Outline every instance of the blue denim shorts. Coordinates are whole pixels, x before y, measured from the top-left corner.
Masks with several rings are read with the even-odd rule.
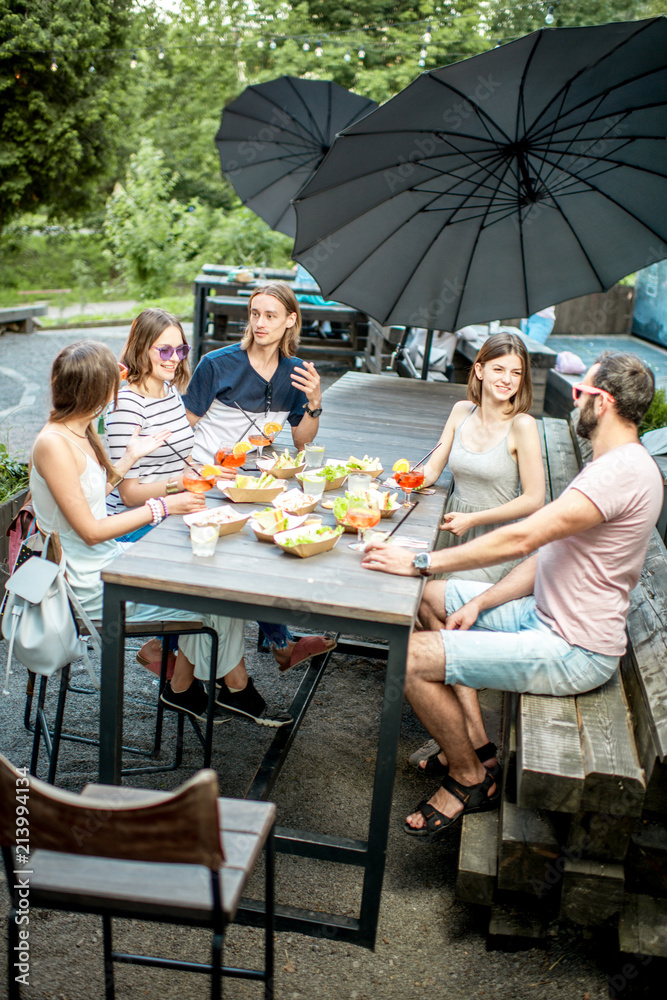
[[[539,618],[532,595],[483,611],[469,631],[441,630],[445,653],[445,680],[449,685],[457,683],[477,689],[483,688],[564,696],[585,692],[601,686],[613,675],[618,666],[619,658],[590,651],[567,642]],[[446,612],[448,616],[491,585],[474,581],[451,579],[446,584]]]

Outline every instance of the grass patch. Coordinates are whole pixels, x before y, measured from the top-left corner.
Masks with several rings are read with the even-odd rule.
[[[170,294],[160,298],[154,298],[138,301],[126,309],[109,311],[99,310],[94,313],[86,312],[64,318],[54,317],[40,317],[39,321],[43,328],[59,327],[64,323],[71,325],[93,322],[107,322],[111,320],[133,320],[144,308],[160,308],[174,315],[182,321],[192,321],[194,301],[192,293],[179,293]]]
[[[10,454],[6,443],[2,442],[0,446],[0,503],[4,502],[16,493],[28,486],[28,467]]]

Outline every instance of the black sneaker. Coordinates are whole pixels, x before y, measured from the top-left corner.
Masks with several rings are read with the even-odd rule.
[[[247,686],[239,692],[231,693],[223,679],[216,683],[216,703],[225,709],[246,717],[261,725],[276,728],[289,724],[293,721],[292,717],[283,711],[267,712],[265,700],[255,688],[252,678],[249,676]]]
[[[172,689],[170,682],[167,683],[160,697],[161,702],[169,709],[178,711],[188,714],[201,721],[206,721],[208,705],[208,696],[202,682],[195,678],[189,688],[183,692],[176,693]],[[216,714],[213,721],[217,724],[228,721],[228,718]]]

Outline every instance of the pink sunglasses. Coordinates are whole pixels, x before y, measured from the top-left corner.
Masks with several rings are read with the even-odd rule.
[[[600,395],[609,402],[614,403],[615,399],[610,393],[605,390],[598,387],[581,383],[572,385],[572,397],[574,402],[577,402],[580,398],[583,391],[592,395]]]

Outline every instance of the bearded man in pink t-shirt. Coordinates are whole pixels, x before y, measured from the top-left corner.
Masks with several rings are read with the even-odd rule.
[[[631,591],[638,582],[652,530],[661,512],[664,479],[653,459],[639,442],[637,429],[654,395],[653,372],[635,355],[608,352],[600,356],[580,384],[573,387],[573,398],[579,410],[578,435],[591,441],[593,457],[558,499],[520,522],[509,524],[461,546],[415,557],[406,549],[369,545],[362,564],[365,568],[404,575],[448,573],[451,579],[428,582],[418,616],[424,629],[411,637],[406,670],[406,694],[417,716],[438,743],[428,770],[443,775],[442,786],[407,818],[404,829],[411,836],[435,839],[468,812],[482,811],[498,806],[500,770],[482,720],[476,690],[483,687],[540,694],[567,695],[593,690],[611,678],[626,647],[625,624]],[[519,557],[527,557],[505,577],[493,586],[455,578],[456,571],[492,565]]]

